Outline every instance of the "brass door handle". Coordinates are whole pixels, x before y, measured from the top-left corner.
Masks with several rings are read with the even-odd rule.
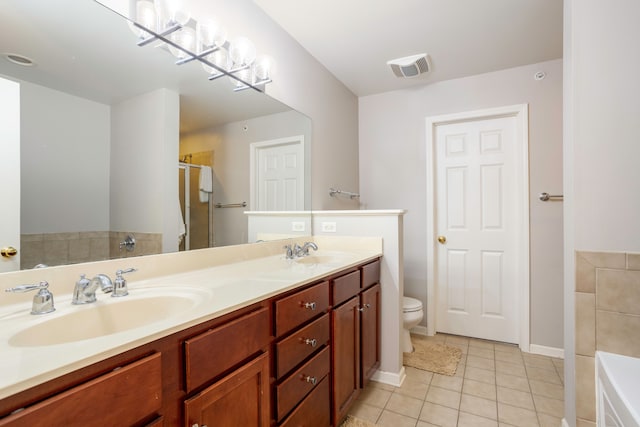
[[[446,238],[446,237],[441,235],[440,237],[439,235],[437,239],[439,243],[444,244],[445,244],[447,239]]]
[[[5,247],[1,249],[0,250],[0,254],[2,257],[9,258],[14,256],[17,255],[18,251],[14,247],[8,246],[10,247]]]

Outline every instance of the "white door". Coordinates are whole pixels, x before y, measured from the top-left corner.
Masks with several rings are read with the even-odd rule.
[[[437,331],[454,334],[514,343],[519,343],[518,250],[518,207],[516,166],[519,162],[516,155],[517,133],[516,118],[512,116],[438,125],[435,132],[436,167],[436,215],[435,222],[438,242],[436,248]]]
[[[257,143],[252,144],[252,159],[254,175],[252,179],[254,186],[252,190],[253,210],[266,211],[292,211],[304,209],[304,145],[302,136],[295,137]]]
[[[10,257],[0,256],[0,272],[20,270],[20,89],[18,83],[0,78],[0,171],[3,177],[3,182],[0,186],[0,248],[14,248],[19,252],[14,256]]]

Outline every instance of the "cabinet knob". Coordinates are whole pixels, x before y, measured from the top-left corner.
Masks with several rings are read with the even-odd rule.
[[[304,342],[305,344],[310,345],[315,348],[317,344],[317,340],[315,339],[308,339],[308,338],[304,340]]]
[[[316,385],[317,381],[317,378],[315,377],[310,376],[306,376],[302,379],[305,381],[312,384],[312,385]]]
[[[192,425],[192,427],[206,427],[208,426],[203,424],[202,426],[201,426],[197,423],[196,423]]]
[[[365,311],[365,310],[370,308],[371,305],[368,303],[366,304],[362,307],[358,309],[361,312]]]
[[[316,303],[314,302],[308,302],[303,304],[303,307],[309,309],[313,311],[316,309]]]
[[[0,254],[2,257],[9,258],[14,256],[17,255],[18,251],[13,247],[9,246],[1,249],[0,250]]]

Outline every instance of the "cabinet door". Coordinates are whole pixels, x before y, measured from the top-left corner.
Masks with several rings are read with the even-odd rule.
[[[196,424],[200,426],[235,427],[239,426],[264,427],[269,426],[270,420],[269,393],[269,360],[267,352],[227,376],[185,402],[185,426],[190,427]]]
[[[355,296],[332,311],[332,331],[333,339],[332,343],[333,359],[333,425],[337,426],[346,415],[351,404],[358,395],[360,382],[360,334],[359,297]]]
[[[381,286],[378,284],[362,292],[361,297],[361,386],[363,388],[380,364],[380,306]]]

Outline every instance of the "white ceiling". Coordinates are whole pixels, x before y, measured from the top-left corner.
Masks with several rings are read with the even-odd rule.
[[[558,58],[562,58],[562,0],[291,0],[253,0],[356,95],[362,96],[499,70]],[[413,79],[397,79],[385,63],[389,60],[419,53],[430,54],[432,72]]]

